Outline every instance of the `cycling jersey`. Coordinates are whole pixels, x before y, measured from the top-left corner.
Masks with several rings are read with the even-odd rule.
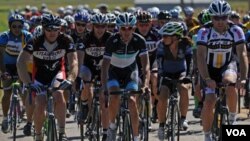
[[[250,31],[248,31],[245,35],[247,47],[246,45],[247,48],[247,51],[250,52]],[[250,63],[250,62],[249,61],[249,63]]]
[[[192,57],[192,53],[191,42],[186,39],[188,38],[181,38],[178,45],[178,49],[176,57],[176,59],[173,55],[169,47],[169,46],[164,45],[162,41],[159,43],[157,51],[158,68],[161,75],[169,77],[173,79],[178,79],[180,76],[181,75],[185,77],[187,75],[191,76]]]
[[[111,33],[109,32],[105,32],[103,36],[100,40],[98,39],[94,36],[94,32],[89,32],[91,33],[86,34],[86,38],[84,41],[84,48],[78,48],[76,49],[81,50],[85,52],[84,57],[84,63],[83,61],[84,66],[90,69],[92,75],[92,79],[95,76],[100,76],[100,72],[101,68],[103,55],[105,50],[105,44],[108,39],[111,35]]]
[[[238,26],[228,22],[229,28],[224,34],[217,33],[212,26],[212,23],[209,24],[205,25],[204,27],[199,30],[197,38],[197,45],[202,45],[207,47],[207,54],[206,61],[209,66],[216,68],[220,68],[224,66],[229,64],[233,59],[233,48],[237,45],[245,42],[245,37],[243,32],[241,28]]]
[[[155,62],[156,58],[156,51],[157,47],[156,45],[159,40],[160,40],[160,36],[156,30],[152,28],[151,29],[146,36],[141,35],[138,29],[135,30],[135,32],[139,34],[145,38],[146,42],[146,47],[149,53],[150,66],[151,70],[154,62]],[[139,67],[140,69],[141,67],[141,65],[139,61],[141,60],[137,59]]]
[[[106,47],[105,49],[104,58],[111,59],[111,65],[112,65],[119,68],[124,68],[129,66],[132,64],[136,64],[136,57],[138,54],[141,55],[148,53],[146,46],[145,39],[140,35],[136,33],[133,33],[133,36],[131,40],[128,44],[125,44],[121,39],[119,33],[116,33],[109,38],[105,46]]]
[[[5,48],[4,59],[4,64],[16,64],[17,58],[20,52],[28,41],[32,38],[32,34],[26,31],[22,30],[22,32],[20,36],[18,37],[14,35],[9,31],[5,32],[0,35],[0,46]]]
[[[199,26],[196,26],[190,29],[188,33],[188,35],[191,39],[193,36],[194,35],[196,35],[202,26],[198,25]]]
[[[60,71],[64,73],[65,76],[65,57],[67,53],[74,52],[76,51],[75,48],[73,41],[71,37],[64,34],[60,33],[56,41],[57,42],[55,42],[51,44],[46,41],[44,35],[39,36],[35,38],[28,42],[29,43],[25,46],[24,50],[30,53],[33,57],[33,61],[34,65],[33,74],[32,74],[34,79],[45,85],[50,83],[53,79]]]
[[[111,64],[109,70],[109,77],[108,86],[109,88],[114,86],[118,87],[122,87],[126,89],[138,90],[138,70],[136,60],[137,55],[142,56],[140,55],[144,55],[148,53],[146,47],[145,39],[137,33],[133,33],[133,36],[131,40],[128,44],[125,44],[121,39],[119,33],[116,33],[109,38],[105,46],[105,50],[104,57],[105,59],[109,59],[111,60]]]

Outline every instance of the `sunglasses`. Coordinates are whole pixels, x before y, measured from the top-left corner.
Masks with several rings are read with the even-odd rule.
[[[212,16],[213,19],[217,21],[222,20],[224,21],[228,19],[228,16]]]
[[[80,26],[85,27],[86,25],[86,23],[76,23],[78,22],[74,23],[77,25],[75,26]]]
[[[128,27],[121,27],[119,28],[123,31],[129,30],[130,31],[134,28],[130,26]]]
[[[109,23],[108,28],[115,28],[117,26],[114,24],[110,24]]]
[[[21,29],[23,28],[23,25],[12,25],[11,28],[16,29],[16,28]]]
[[[46,28],[44,29],[48,32],[55,32],[60,30],[57,28]]]
[[[105,28],[106,26],[106,24],[94,24],[94,27],[99,28]]]

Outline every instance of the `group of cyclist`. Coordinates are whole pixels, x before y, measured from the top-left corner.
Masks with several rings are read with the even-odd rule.
[[[44,85],[60,88],[52,94],[55,100],[55,114],[58,121],[59,140],[67,140],[65,129],[65,121],[67,113],[67,104],[70,91],[81,91],[80,98],[81,109],[77,115],[79,120],[85,121],[90,110],[93,93],[93,79],[100,81],[102,85],[100,94],[102,137],[102,141],[115,141],[116,135],[116,117],[120,108],[120,97],[115,95],[109,96],[108,106],[106,106],[106,94],[120,89],[133,90],[151,90],[151,99],[150,114],[151,122],[159,122],[158,136],[159,140],[164,140],[167,108],[171,85],[168,80],[181,80],[188,83],[181,83],[177,86],[180,96],[180,126],[182,130],[187,130],[189,126],[186,118],[189,102],[189,91],[193,86],[196,102],[194,116],[201,119],[204,133],[204,141],[212,141],[211,132],[216,95],[215,90],[217,84],[221,82],[229,84],[226,90],[230,124],[236,124],[236,117],[237,97],[236,88],[244,88],[248,79],[248,56],[250,37],[250,19],[249,15],[243,16],[244,26],[240,21],[240,15],[232,10],[228,2],[221,0],[214,0],[207,9],[203,10],[198,14],[198,18],[194,18],[194,9],[188,6],[183,9],[185,19],[180,16],[182,9],[178,6],[169,11],[162,11],[155,6],[146,10],[139,8],[131,8],[124,12],[117,8],[112,12],[108,12],[107,5],[99,5],[98,9],[91,10],[87,7],[81,6],[74,10],[72,6],[62,7],[54,14],[44,5],[40,12],[35,8],[25,7],[26,13],[16,11],[9,16],[9,31],[3,32],[0,37],[1,74],[4,90],[2,105],[3,113],[2,130],[5,134],[9,131],[8,114],[11,92],[10,84],[14,81],[6,76],[19,76],[20,80],[27,88],[32,90],[32,103],[27,95],[23,101],[27,115],[27,123],[24,127],[24,135],[31,135],[32,124],[34,121],[35,141],[43,141],[42,128],[46,113],[46,90],[42,89]],[[134,141],[139,141],[139,126],[138,97],[131,96],[129,102]],[[249,107],[249,100],[246,95],[244,107]],[[193,78],[195,78],[195,83],[191,86]],[[83,82],[83,88],[79,87]],[[248,95],[248,88],[245,94]]]

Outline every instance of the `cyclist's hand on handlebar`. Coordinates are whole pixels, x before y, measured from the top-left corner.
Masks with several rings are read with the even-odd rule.
[[[66,79],[62,81],[59,87],[59,89],[64,90],[71,87],[72,86],[72,82]]]
[[[143,94],[146,93],[150,93],[152,91],[147,87],[146,86],[141,88]]]
[[[40,93],[44,90],[43,89],[41,85],[32,83],[33,84],[28,84],[28,88],[32,91],[39,93]]]
[[[246,80],[239,80],[236,82],[236,86],[238,89],[242,89],[243,88],[244,89],[246,85]]]

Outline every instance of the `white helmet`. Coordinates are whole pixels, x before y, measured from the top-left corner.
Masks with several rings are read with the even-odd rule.
[[[210,5],[208,10],[209,10],[210,15],[212,16],[216,16],[229,15],[231,12],[231,8],[228,2],[227,2],[223,0],[214,0]]]
[[[36,27],[33,32],[33,36],[36,37],[41,36],[43,33],[42,26],[40,25]]]

